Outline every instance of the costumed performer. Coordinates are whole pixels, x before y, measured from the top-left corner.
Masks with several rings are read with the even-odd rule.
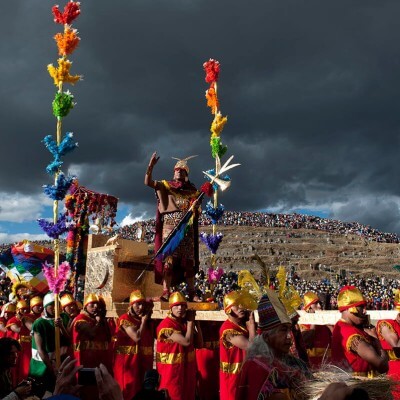
[[[222,324],[222,321],[199,321],[202,333],[203,341],[203,346],[195,350],[196,355],[197,373],[197,389],[200,400],[219,400],[219,355],[220,351],[219,346],[219,330]]]
[[[7,329],[11,331],[9,337],[11,337],[18,341],[21,345],[21,350],[20,355],[18,358],[17,365],[15,370],[17,374],[16,377],[16,381],[20,382],[28,377],[31,355],[32,343],[31,345],[32,339],[30,334],[33,322],[29,314],[29,304],[24,300],[17,301],[16,310],[16,314],[14,317],[10,318],[7,324]]]
[[[97,367],[102,363],[107,367],[108,371],[112,371],[112,365],[110,365],[110,359],[108,350],[111,342],[111,334],[107,323],[103,314],[99,314],[99,307],[100,300],[98,294],[90,293],[85,297],[83,311],[73,320],[72,327],[72,336],[74,355],[78,364],[82,365],[86,368],[92,368]]]
[[[124,399],[131,399],[141,390],[146,371],[152,370],[153,365],[154,331],[153,321],[151,320],[152,304],[146,301],[146,298],[140,290],[134,290],[130,295],[128,312],[120,316],[117,323],[116,340],[114,344],[114,358],[113,365],[114,377],[119,384],[122,390]]]
[[[6,327],[9,320],[15,316],[16,310],[16,306],[15,304],[10,302],[11,303],[7,303],[2,307],[0,317],[0,338],[5,337],[10,337],[12,334]]]
[[[33,337],[32,338],[32,357],[30,361],[30,366],[29,375],[41,382],[48,391],[52,392],[54,388],[56,375],[55,332],[55,326],[60,327],[60,354],[62,359],[66,356],[70,345],[70,340],[69,335],[66,329],[67,321],[62,315],[55,321],[55,298],[53,293],[50,292],[45,295],[43,300],[44,310],[42,317],[35,320],[32,326]]]
[[[223,304],[225,313],[227,314],[228,318],[222,325],[219,332],[220,340],[220,369],[219,373],[220,385],[220,400],[234,400],[245,355],[248,348],[255,335],[256,331],[254,316],[253,312],[248,312],[244,305],[247,301],[244,297],[245,295],[239,291],[232,291],[224,296]]]
[[[377,335],[383,349],[387,352],[389,360],[389,366],[388,375],[400,382],[400,292],[398,289],[395,294],[394,303],[395,319],[391,319],[379,320],[376,326]],[[400,393],[393,393],[394,399],[400,399]]]
[[[388,357],[387,352],[383,350],[379,340],[372,336],[370,327],[366,327],[368,320],[366,312],[366,301],[359,289],[353,286],[345,286],[339,291],[337,303],[342,318],[335,324],[332,335],[332,363],[349,372],[356,376],[374,377],[378,373],[386,373],[388,370]]]
[[[331,335],[332,337],[331,329],[327,325],[301,324],[300,327],[305,345],[307,350],[308,360],[311,368],[316,370],[320,369],[322,363],[329,364],[331,359]],[[314,313],[322,310],[322,305],[318,295],[314,292],[310,291],[304,294],[303,298],[304,310],[308,313]]]
[[[247,351],[246,360],[243,366],[236,396],[236,400],[303,400],[304,398],[301,388],[305,381],[311,379],[312,375],[307,366],[302,360],[290,354],[290,348],[292,344],[292,322],[287,313],[285,307],[274,291],[267,289],[265,294],[261,298],[258,304],[258,313],[259,317],[258,334],[254,339]],[[353,389],[341,382],[328,385],[318,400],[346,400],[352,398]]]
[[[159,249],[164,241],[178,224],[182,218],[198,197],[199,193],[196,188],[189,180],[189,167],[187,161],[194,156],[179,160],[175,163],[173,179],[169,181],[165,180],[159,181],[152,180],[152,172],[159,159],[156,152],[154,152],[149,162],[144,181],[145,185],[155,189],[157,200],[155,246],[155,253]],[[188,229],[183,239],[173,254],[162,260],[155,259],[155,282],[163,285],[163,293],[161,299],[168,300],[170,292],[171,285],[176,285],[184,279],[188,286],[190,300],[200,301],[195,292],[194,278],[199,268],[198,220],[198,210],[195,206],[193,223]]]
[[[43,310],[43,300],[41,296],[35,296],[33,297],[32,297],[29,303],[30,307],[30,318],[34,321],[40,317],[41,317]]]
[[[156,366],[161,378],[159,389],[167,389],[171,400],[194,400],[196,387],[196,367],[194,345],[195,321],[195,310],[187,310],[187,303],[184,296],[179,292],[173,292],[169,298],[169,314],[158,326],[156,331],[157,335]],[[201,332],[197,325],[198,339],[200,343],[202,341]],[[201,347],[201,343],[197,344]]]

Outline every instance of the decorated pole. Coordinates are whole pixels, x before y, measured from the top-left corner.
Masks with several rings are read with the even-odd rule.
[[[228,165],[233,158],[232,155],[225,164],[221,168],[221,159],[227,151],[227,147],[222,144],[221,138],[221,134],[227,121],[227,117],[221,114],[218,96],[218,82],[220,70],[220,63],[216,60],[210,59],[202,65],[206,74],[205,81],[210,85],[206,92],[207,106],[210,107],[211,113],[214,117],[210,128],[211,134],[210,143],[212,156],[215,160],[215,169],[204,172],[206,176],[213,185],[214,192],[213,195],[213,201],[208,202],[205,209],[205,213],[211,219],[212,225],[212,234],[201,233],[199,238],[204,242],[211,252],[211,266],[208,272],[209,282],[212,285],[218,281],[223,272],[221,269],[216,270],[217,257],[216,255],[219,245],[224,235],[218,231],[216,226],[224,211],[224,206],[218,203],[218,189],[223,191],[230,186],[230,177],[224,173],[228,170],[241,164]]]
[[[70,75],[70,70],[72,63],[67,57],[74,52],[80,41],[77,30],[72,28],[71,23],[80,15],[80,3],[71,0],[65,6],[62,12],[57,5],[52,8],[55,23],[63,25],[64,29],[62,33],[58,33],[54,36],[57,46],[59,55],[57,68],[51,64],[46,67],[58,90],[52,103],[53,113],[57,120],[56,129],[56,141],[50,135],[46,136],[43,141],[54,157],[53,161],[46,167],[46,172],[54,176],[54,186],[46,185],[44,191],[53,201],[53,224],[41,219],[38,223],[48,235],[53,238],[54,256],[54,266],[46,264],[44,270],[50,289],[55,294],[55,320],[59,318],[60,314],[58,293],[63,289],[70,270],[70,265],[66,261],[60,265],[60,254],[59,237],[68,231],[65,214],[59,217],[59,201],[63,200],[75,177],[66,177],[61,170],[62,163],[61,157],[76,148],[78,144],[73,141],[73,133],[68,133],[62,139],[62,119],[67,116],[70,110],[74,107],[73,96],[69,91],[63,92],[63,85],[69,83],[74,84],[81,79],[81,75]],[[60,364],[60,328],[55,326],[55,341],[56,363],[57,369]]]

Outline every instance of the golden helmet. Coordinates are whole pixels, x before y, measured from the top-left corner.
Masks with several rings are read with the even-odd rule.
[[[395,294],[394,301],[394,306],[395,310],[400,311],[400,290],[397,290],[393,293]]]
[[[22,309],[27,308],[29,309],[29,307],[28,303],[24,300],[19,300],[21,301],[18,301],[16,305],[16,309],[17,311]]]
[[[32,297],[30,301],[30,305],[31,309],[35,306],[42,304],[43,304],[43,301],[42,297],[38,296],[33,296],[35,297]]]
[[[315,293],[311,291],[305,293],[303,298],[304,310],[307,312],[311,305],[312,305],[320,301],[318,295]]]
[[[187,302],[184,296],[179,292],[175,292],[171,294],[169,298],[169,308],[172,308],[173,306],[180,305],[182,304],[187,305]]]
[[[143,294],[140,290],[135,290],[130,293],[129,303],[130,305],[134,304],[138,302],[143,302],[146,300],[144,295]]]
[[[366,302],[360,290],[354,286],[344,286],[340,291],[338,295],[337,303],[338,305],[339,311],[343,311],[348,310],[353,313],[357,313],[356,307],[359,306],[366,305]]]
[[[16,311],[16,305],[13,303],[8,303],[4,305],[2,309],[2,314],[6,312],[11,313],[15,313]]]
[[[73,303],[75,303],[75,301],[72,295],[73,294],[67,293],[60,297],[60,304],[62,309],[63,309],[67,306]]]
[[[230,314],[231,310],[231,307],[235,305],[239,305],[241,299],[240,292],[238,291],[231,291],[224,296],[223,302],[224,310],[226,314]]]
[[[97,294],[91,293],[85,297],[83,305],[85,308],[89,303],[96,302],[100,303],[100,298]]]

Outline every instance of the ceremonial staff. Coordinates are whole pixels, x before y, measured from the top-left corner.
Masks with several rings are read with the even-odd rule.
[[[52,8],[55,23],[63,25],[64,31],[54,36],[57,46],[59,55],[57,68],[50,64],[47,68],[57,90],[55,97],[52,103],[53,113],[57,120],[56,129],[56,140],[50,135],[46,136],[43,141],[46,147],[54,157],[53,161],[46,167],[46,172],[54,177],[54,185],[44,185],[44,193],[53,200],[53,223],[40,219],[39,224],[46,233],[53,239],[54,255],[54,266],[44,265],[44,272],[50,289],[55,295],[55,320],[59,318],[60,314],[58,294],[63,289],[71,268],[67,262],[60,263],[60,254],[59,237],[68,231],[65,215],[59,215],[59,201],[63,200],[75,177],[66,177],[61,169],[63,162],[61,158],[78,146],[73,140],[73,134],[69,131],[62,139],[62,119],[67,116],[70,110],[74,107],[73,96],[69,91],[63,92],[64,83],[74,84],[81,79],[81,75],[71,75],[70,70],[72,63],[67,57],[75,50],[80,41],[77,30],[72,28],[71,24],[80,15],[80,3],[70,0],[65,6],[62,12],[57,5]],[[55,343],[56,363],[57,369],[60,364],[60,328],[55,326]]]

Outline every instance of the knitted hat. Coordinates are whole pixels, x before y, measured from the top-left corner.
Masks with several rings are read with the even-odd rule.
[[[48,292],[44,297],[43,302],[43,306],[46,307],[52,303],[56,302],[55,301],[55,297],[54,293],[50,292]]]
[[[270,330],[284,323],[291,323],[291,320],[287,314],[285,307],[279,299],[278,295],[274,291],[267,289],[265,294],[261,298],[257,307],[259,319],[258,328],[262,330]]]
[[[171,294],[169,298],[169,308],[172,308],[173,306],[180,305],[187,305],[187,302],[184,296],[179,292],[175,292]]]
[[[337,303],[338,305],[339,311],[343,311],[348,310],[352,313],[357,313],[356,306],[363,306],[367,304],[360,290],[354,286],[344,286],[340,291],[338,295]]]
[[[132,305],[139,302],[145,302],[145,297],[141,291],[139,290],[133,290],[130,295],[129,304]]]
[[[304,300],[303,302],[304,306],[304,310],[307,311],[311,306],[312,305],[320,301],[318,296],[316,293],[309,291],[304,294]]]

